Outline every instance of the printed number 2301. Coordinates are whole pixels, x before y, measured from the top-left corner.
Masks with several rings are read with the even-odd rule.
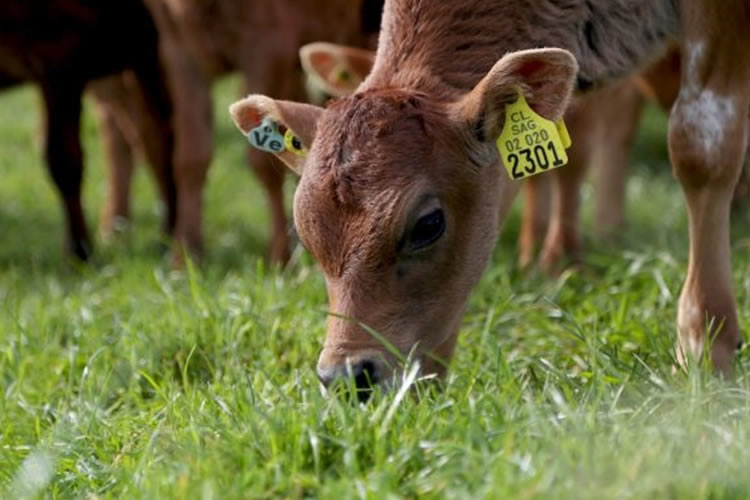
[[[562,165],[564,161],[560,158],[553,141],[548,141],[546,145],[540,144],[529,148],[521,149],[507,155],[507,159],[511,166],[511,174],[513,179],[519,179],[546,170],[551,167],[558,167]]]

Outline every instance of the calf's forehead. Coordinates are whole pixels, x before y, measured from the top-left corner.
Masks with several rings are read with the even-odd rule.
[[[323,167],[344,169],[364,163],[366,167],[371,167],[379,161],[383,162],[413,159],[429,153],[433,144],[446,136],[449,122],[440,105],[429,100],[424,96],[403,91],[389,90],[368,92],[335,101],[326,111],[320,121],[314,147],[317,151],[317,159]]]
[[[382,261],[394,258],[395,244],[410,208],[418,198],[427,194],[439,195],[450,176],[441,171],[437,164],[451,157],[445,150],[458,143],[445,115],[438,106],[412,94],[389,92],[342,99],[332,105],[321,118],[295,199],[295,216],[301,238],[329,275],[340,275],[353,261],[364,262]]]
[[[362,268],[358,264],[369,266],[374,262],[382,263],[395,257],[395,249],[403,197],[394,189],[379,191],[368,189],[365,194],[361,189],[354,195],[347,193],[339,194],[332,182],[317,182],[306,179],[299,185],[295,199],[295,221],[300,238],[307,248],[316,258],[329,278],[338,278],[354,268]],[[349,189],[339,186],[339,190]]]

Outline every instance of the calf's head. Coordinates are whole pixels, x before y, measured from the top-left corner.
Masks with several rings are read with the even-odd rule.
[[[570,95],[577,66],[570,53],[556,48],[515,52],[504,56],[470,92],[440,98],[415,90],[370,85],[369,80],[353,95],[335,101],[326,109],[254,95],[232,105],[230,111],[238,127],[246,134],[264,120],[276,121],[282,134],[287,129],[305,149],[286,149],[277,155],[301,177],[295,196],[294,215],[300,239],[318,261],[326,277],[330,312],[327,337],[316,370],[324,383],[344,374],[355,377],[358,386],[391,379],[397,364],[393,350],[418,357],[425,373],[440,373],[451,356],[467,298],[489,260],[499,226],[502,207],[508,205],[515,191],[501,165],[495,144],[505,121],[505,109],[522,91],[533,109],[552,120],[562,115]]]

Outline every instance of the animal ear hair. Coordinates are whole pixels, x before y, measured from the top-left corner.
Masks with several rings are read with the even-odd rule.
[[[229,112],[234,122],[243,134],[247,136],[253,146],[269,148],[264,150],[270,152],[278,157],[297,174],[301,175],[305,161],[305,152],[311,146],[315,136],[317,122],[324,109],[307,104],[278,100],[262,95],[251,95],[230,105]],[[263,128],[273,128],[267,135]],[[290,144],[294,138],[294,148]]]
[[[316,42],[302,46],[299,52],[301,64],[309,80],[317,90],[321,90],[332,97],[344,97],[352,94],[367,76],[370,72],[374,63],[374,53],[367,50],[323,42]]]
[[[563,115],[573,90],[578,64],[571,53],[562,49],[547,48],[512,52],[503,56],[474,88],[457,103],[459,115],[464,120],[468,122],[480,140],[494,140],[501,134],[505,119],[505,107],[516,101],[519,93],[523,93],[531,108],[546,119],[555,120]]]

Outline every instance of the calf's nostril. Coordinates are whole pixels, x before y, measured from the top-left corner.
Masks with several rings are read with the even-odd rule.
[[[323,368],[319,365],[316,371],[319,381],[328,389],[335,385],[339,389],[350,393],[349,396],[356,396],[357,400],[361,402],[366,402],[371,394],[373,387],[378,383],[377,370],[375,363],[369,360],[364,360],[352,365],[348,365],[345,369],[342,367],[337,367]],[[341,384],[335,384],[338,381],[345,382]]]
[[[369,391],[377,382],[376,368],[373,362],[369,360],[363,360],[353,367],[352,368],[352,375],[354,376],[355,386],[358,391]]]

